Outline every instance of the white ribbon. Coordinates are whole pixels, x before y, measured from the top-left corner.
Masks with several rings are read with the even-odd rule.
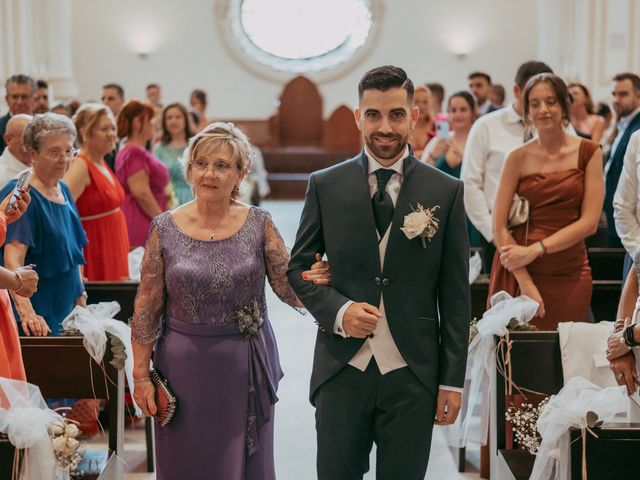
[[[0,378],[0,432],[7,434],[9,440],[16,449],[24,449],[25,453],[18,479],[34,480],[69,479],[69,473],[59,468],[56,463],[52,445],[48,432],[48,426],[55,420],[61,420],[61,416],[47,407],[38,387],[26,382],[4,378]]]
[[[469,284],[472,285],[480,274],[482,269],[482,259],[478,251],[476,251],[473,256],[470,257],[469,262]]]
[[[493,295],[490,300],[491,308],[486,311],[477,325],[478,332],[469,345],[467,362],[466,377],[463,395],[463,405],[457,420],[453,425],[446,427],[445,432],[449,444],[453,447],[460,448],[465,447],[470,437],[474,442],[486,445],[487,435],[490,418],[490,393],[495,387],[494,383],[495,375],[491,374],[495,366],[495,349],[494,336],[503,337],[511,320],[515,319],[520,324],[527,324],[534,316],[540,304],[525,295],[514,298],[505,291],[500,291]],[[480,416],[480,431],[470,429],[474,414]]]
[[[90,305],[86,308],[77,305],[62,323],[63,328],[78,329],[84,337],[83,344],[90,355],[99,365],[102,361],[107,347],[107,333],[114,335],[123,343],[126,355],[125,364],[125,373],[130,387],[133,388],[133,354],[131,340],[131,329],[127,324],[113,318],[120,310],[119,302],[103,302]],[[142,417],[142,412],[134,400],[135,414]]]
[[[553,395],[544,409],[537,422],[537,428],[542,437],[542,441],[537,453],[532,474],[529,480],[566,480],[570,478],[569,447],[570,435],[568,430],[572,427],[582,429],[587,428],[586,416],[587,412],[592,411],[596,413],[600,421],[609,422],[613,421],[616,415],[625,413],[627,401],[624,386],[608,387],[603,389],[581,377],[572,377],[565,385],[557,395]],[[555,477],[553,474],[555,465]]]

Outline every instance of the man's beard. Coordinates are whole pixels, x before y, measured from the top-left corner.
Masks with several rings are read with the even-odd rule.
[[[373,134],[370,136],[365,138],[366,145],[371,153],[378,158],[384,160],[388,160],[396,158],[405,149],[408,142],[408,137],[403,137],[397,134],[385,135],[377,134]],[[374,143],[374,138],[384,138],[388,139],[390,138],[398,140],[396,145],[383,145]]]

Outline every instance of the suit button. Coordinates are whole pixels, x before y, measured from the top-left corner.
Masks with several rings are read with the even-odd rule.
[[[374,338],[375,334],[374,336],[374,333],[372,333],[368,335],[368,338]]]
[[[388,286],[390,282],[388,278],[384,278],[382,281],[382,285],[384,286]]]
[[[378,277],[377,276],[374,280],[374,282],[376,286],[380,286],[382,282],[382,280]]]

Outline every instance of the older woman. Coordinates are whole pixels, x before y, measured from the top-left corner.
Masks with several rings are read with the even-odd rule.
[[[605,123],[603,118],[594,111],[594,104],[589,91],[585,85],[578,83],[571,83],[568,87],[572,100],[571,105],[571,123],[577,132],[587,136],[594,142],[600,143],[605,130]]]
[[[125,190],[125,199],[122,207],[127,223],[130,247],[143,246],[148,234],[152,218],[167,210],[168,206],[168,199],[169,173],[167,167],[158,159],[149,153],[145,148],[146,144],[152,139],[154,130],[154,111],[151,105],[137,100],[128,100],[118,114],[117,124],[118,128],[118,136],[123,139],[123,146],[117,154],[115,163],[117,176]]]
[[[415,87],[414,96],[414,104],[418,107],[420,114],[412,132],[410,141],[413,149],[414,156],[421,158],[425,147],[428,143],[435,135],[435,112],[434,101],[430,89],[422,84]]]
[[[71,164],[64,178],[76,202],[83,226],[89,241],[84,250],[86,262],[83,272],[85,278],[96,281],[119,281],[129,277],[128,262],[129,242],[125,217],[120,208],[124,200],[124,191],[117,178],[103,158],[114,149],[117,137],[115,123],[111,110],[106,105],[89,103],[82,106],[74,116],[74,120],[78,135],[77,141],[80,147],[80,154]]]
[[[195,200],[153,219],[142,265],[142,275],[132,322],[132,336],[134,355],[134,397],[146,415],[155,415],[154,387],[149,378],[150,357],[155,345],[154,366],[167,380],[180,402],[174,419],[167,426],[156,430],[158,480],[177,478],[241,480],[275,478],[273,458],[273,413],[278,383],[282,376],[274,335],[267,316],[264,286],[266,276],[280,300],[296,308],[302,307],[288,283],[286,275],[288,256],[284,243],[267,212],[237,202],[238,188],[248,169],[250,146],[244,134],[231,124],[214,123],[192,138],[187,152],[186,177],[194,189]]]
[[[29,208],[21,218],[8,226],[4,251],[4,263],[7,268],[14,270],[26,265],[33,265],[39,276],[38,290],[31,299],[14,295],[14,301],[24,335],[44,336],[50,333],[57,335],[60,329],[60,323],[76,305],[86,305],[86,294],[81,277],[80,266],[84,264],[83,249],[87,242],[71,192],[62,179],[75,155],[74,144],[77,131],[69,118],[53,113],[35,115],[24,131],[24,145],[31,159],[33,171],[30,191],[32,199]],[[0,191],[0,197],[5,197],[15,186],[17,181],[13,180]]]
[[[162,136],[160,142],[155,145],[153,149],[153,154],[163,162],[168,168],[170,175],[170,179],[179,204],[183,204],[193,199],[193,194],[190,187],[186,182],[184,176],[184,170],[181,163],[181,159],[192,134],[187,110],[181,103],[173,103],[166,106],[162,112]]]
[[[505,161],[496,196],[493,217],[493,227],[496,246],[500,254],[495,256],[491,275],[489,295],[503,289],[514,295],[521,293],[540,302],[537,315],[532,322],[542,330],[555,330],[559,321],[587,321],[592,289],[592,279],[584,239],[596,232],[602,209],[604,192],[602,155],[599,146],[593,142],[565,133],[564,129],[570,120],[569,94],[566,85],[559,77],[547,73],[534,76],[526,84],[523,97],[526,121],[534,126],[539,136],[511,152]],[[509,228],[509,213],[515,193],[529,201],[530,209],[527,221],[519,226]]]

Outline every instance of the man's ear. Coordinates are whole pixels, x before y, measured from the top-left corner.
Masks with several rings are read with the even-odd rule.
[[[420,113],[420,111],[418,107],[414,105],[412,109],[411,114],[412,123],[415,127],[416,122],[417,123]]]
[[[362,130],[361,125],[361,111],[359,107],[356,107],[354,110],[354,116],[355,122],[359,130]]]

